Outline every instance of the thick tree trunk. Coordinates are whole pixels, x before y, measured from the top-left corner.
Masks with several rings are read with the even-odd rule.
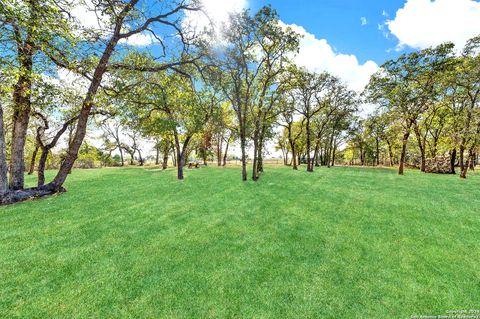
[[[20,75],[14,89],[13,98],[14,107],[13,114],[12,137],[11,147],[10,172],[10,190],[16,190],[23,189],[24,185],[25,162],[24,157],[24,153],[26,138],[30,116],[31,106],[32,73],[33,63],[33,43],[26,42],[22,50],[19,54],[20,66]]]
[[[9,191],[8,182],[8,168],[6,154],[5,132],[4,127],[4,123],[3,108],[0,104],[0,201],[4,194]]]
[[[472,159],[474,159],[474,147],[471,147],[469,151],[466,162],[461,169],[461,173],[460,178],[464,179],[467,177],[467,173],[470,167],[470,162],[471,164]],[[461,159],[462,160],[463,160],[462,151],[460,155]]]
[[[28,175],[32,175],[35,169],[35,167],[36,159],[39,148],[38,141],[35,146],[35,148],[32,154],[32,156],[28,173]]]
[[[141,153],[140,149],[137,149],[138,154],[139,156],[139,160],[140,164],[138,165],[143,166],[144,164],[144,160]]]
[[[46,163],[48,156],[49,149],[44,147],[42,147],[42,150],[41,155],[39,161],[37,173],[38,178],[37,185],[39,187],[40,187],[44,186],[45,182],[45,176],[44,172],[45,172]]]
[[[166,152],[163,154],[162,169],[164,170],[168,168],[168,152]]]
[[[57,193],[61,193],[67,191],[62,187],[52,188],[50,185],[40,187],[21,190],[12,191],[7,193],[2,197],[0,199],[0,205],[7,205],[28,200],[49,196]]]

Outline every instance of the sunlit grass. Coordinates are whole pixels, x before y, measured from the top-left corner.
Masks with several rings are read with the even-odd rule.
[[[258,183],[241,183],[239,168],[187,170],[185,182],[175,181],[175,170],[131,168],[74,171],[67,183],[68,193],[51,198],[0,208],[0,317],[51,318],[55,317],[100,318],[124,317],[153,318],[408,318],[412,315],[444,315],[447,310],[480,308],[480,176],[476,175],[463,182],[456,176],[426,175],[411,170],[402,178],[392,169],[322,168],[311,174],[286,168],[269,168]]]

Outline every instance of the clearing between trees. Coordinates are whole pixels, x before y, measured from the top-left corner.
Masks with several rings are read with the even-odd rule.
[[[318,169],[314,172],[270,167],[264,174],[262,183],[243,182],[238,178],[239,168],[203,168],[189,171],[182,182],[175,180],[176,170],[147,168],[110,168],[95,170],[74,170],[66,184],[68,192],[57,196],[0,208],[0,317],[70,317],[73,313],[80,318],[128,317],[131,313],[138,317],[165,318],[227,318],[231,317],[260,318],[407,318],[414,314],[442,314],[453,309],[477,309],[480,292],[480,248],[477,241],[480,236],[480,178],[475,171],[467,181],[452,175],[429,175],[409,170],[400,178],[394,169],[375,169],[336,167]],[[26,185],[34,185],[36,179],[27,175]],[[47,171],[47,177],[51,178],[55,172]]]

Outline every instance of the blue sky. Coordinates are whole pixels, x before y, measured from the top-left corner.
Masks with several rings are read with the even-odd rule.
[[[249,4],[252,10],[257,11],[262,5],[271,4],[278,12],[282,20],[288,24],[297,24],[303,26],[307,31],[327,40],[338,52],[355,54],[361,63],[372,60],[381,65],[385,60],[397,57],[400,53],[394,50],[398,41],[390,35],[388,39],[378,28],[378,24],[383,25],[389,17],[384,16],[383,11],[393,16],[405,4],[405,0],[390,0],[386,1],[378,0],[300,0],[293,1],[283,0],[260,1],[250,0]],[[367,24],[362,26],[361,17],[366,18]]]

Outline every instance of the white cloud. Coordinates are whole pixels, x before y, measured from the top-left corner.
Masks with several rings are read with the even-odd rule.
[[[184,28],[197,32],[204,31],[202,30],[214,31],[218,34],[221,27],[228,22],[230,14],[240,11],[248,7],[248,0],[201,0],[203,12],[197,11],[199,12],[190,11],[186,12],[186,17],[183,24]]]
[[[364,26],[368,24],[367,18],[365,17],[361,17],[360,21],[361,19],[361,25]]]
[[[480,2],[469,0],[436,0],[432,2],[431,0],[407,0],[403,8],[398,10],[394,19],[386,23],[390,32],[398,38],[400,47],[408,46],[417,49],[421,49],[437,45],[449,41],[455,43],[459,49],[463,47],[467,40],[479,34],[480,32]]]
[[[108,17],[97,10],[95,10],[95,6],[91,0],[80,0],[75,3],[71,12],[73,18],[77,20],[83,28],[93,30],[99,32],[109,33],[111,26],[108,21]]]
[[[152,44],[156,42],[158,40],[150,33],[140,33],[132,35],[128,38],[119,40],[120,43],[132,46],[147,46]]]
[[[368,61],[361,65],[355,55],[348,55],[335,52],[326,39],[318,39],[312,34],[306,31],[303,27],[293,24],[290,27],[296,32],[303,36],[300,42],[300,50],[298,55],[294,58],[294,62],[299,66],[304,67],[313,72],[319,72],[326,71],[342,79],[352,89],[361,92],[369,80],[371,75],[378,70],[378,65],[372,61]]]

